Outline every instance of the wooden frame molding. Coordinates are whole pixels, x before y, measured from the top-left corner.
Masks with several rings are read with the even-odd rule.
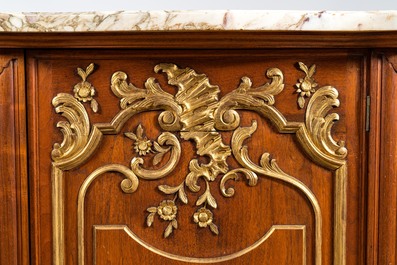
[[[121,48],[172,49],[189,49],[193,48],[208,49],[248,49],[269,48],[274,49],[297,48],[397,48],[397,31],[354,32],[289,31],[219,31],[209,30],[207,31],[147,31],[125,32],[95,32],[73,33],[1,33],[0,38],[1,46],[5,48],[105,48]],[[109,38],[109,34],[116,34],[118,38]],[[188,34],[190,38],[183,38]],[[161,38],[161,42],[157,41]]]

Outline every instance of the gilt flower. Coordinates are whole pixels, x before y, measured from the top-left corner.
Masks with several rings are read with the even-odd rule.
[[[177,207],[174,202],[175,201],[169,200],[163,200],[157,208],[157,212],[158,214],[163,220],[170,221],[175,219],[177,212]]]
[[[94,86],[93,88],[92,84],[87,81],[86,80],[89,75],[94,71],[95,66],[92,62],[85,70],[79,67],[77,68],[77,72],[80,77],[81,77],[82,81],[74,86],[73,93],[74,91],[74,97],[81,102],[90,102],[91,108],[93,112],[97,113],[99,109],[99,105],[97,101],[93,98],[96,92]]]
[[[310,97],[312,92],[313,94],[315,91],[315,89],[313,88],[317,87],[317,83],[315,83],[314,79],[310,77],[306,76],[306,77],[302,79],[302,78],[299,79],[299,83],[296,84],[297,89],[296,92],[301,94],[300,95],[302,98],[303,96]]]
[[[92,100],[94,95],[95,95],[95,89],[90,83],[86,81],[83,81],[75,85],[73,90],[75,98],[77,98],[79,101],[84,102],[90,101]]]
[[[199,209],[198,209],[196,213],[193,216],[194,222],[196,223],[201,227],[207,227],[207,225],[211,225],[213,220],[213,215],[211,211],[203,207]]]
[[[134,149],[137,154],[141,156],[144,156],[152,151],[151,146],[152,148],[152,143],[151,141],[147,139],[147,137],[143,135],[143,129],[141,125],[142,124],[139,124],[136,130],[136,134],[131,132],[127,132],[126,131],[125,136],[135,141],[134,145]]]
[[[145,137],[144,138],[137,140],[134,145],[134,149],[139,155],[143,156],[150,152],[152,144],[150,140],[146,140],[148,139]]]
[[[300,108],[303,108],[305,104],[305,98],[303,97],[310,97],[313,92],[314,94],[315,90],[315,89],[318,85],[315,81],[313,77],[314,74],[316,69],[316,65],[312,65],[309,69],[304,63],[300,62],[299,61],[299,66],[302,71],[305,72],[306,76],[304,78],[300,78],[298,83],[295,85],[297,89],[296,92],[299,93],[298,100],[298,104]]]

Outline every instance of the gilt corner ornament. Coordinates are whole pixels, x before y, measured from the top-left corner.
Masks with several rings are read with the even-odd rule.
[[[149,139],[145,134],[145,127],[140,123],[134,131],[124,131],[124,136],[131,140],[133,156],[129,165],[111,164],[99,168],[89,175],[81,187],[78,200],[79,264],[84,264],[84,204],[85,194],[90,184],[99,176],[107,172],[118,172],[126,177],[121,183],[122,190],[128,194],[137,191],[140,180],[154,181],[171,176],[178,164],[181,156],[181,147],[180,140],[191,141],[195,144],[196,157],[190,160],[188,167],[189,171],[182,182],[175,186],[164,184],[157,186],[164,195],[164,200],[147,207],[146,225],[151,228],[156,216],[166,224],[163,236],[168,239],[178,227],[178,213],[183,210],[182,204],[189,204],[189,192],[198,193],[202,190],[199,182],[205,184],[205,188],[194,203],[196,209],[191,218],[198,228],[208,228],[215,236],[220,234],[215,215],[219,198],[214,197],[212,191],[215,181],[219,179],[218,186],[224,198],[232,197],[236,191],[227,184],[231,180],[246,179],[248,186],[256,186],[260,176],[276,179],[292,185],[303,192],[312,206],[315,217],[315,257],[321,264],[321,210],[315,195],[304,183],[283,171],[269,153],[263,153],[258,164],[251,160],[245,141],[254,135],[258,123],[252,119],[251,126],[245,127],[240,126],[240,115],[238,110],[255,112],[268,119],[280,133],[294,133],[302,149],[314,162],[334,172],[341,189],[345,188],[347,151],[344,141],[335,141],[331,134],[332,124],[340,118],[337,113],[328,113],[333,107],[339,107],[338,92],[334,87],[326,86],[316,89],[317,85],[313,78],[316,68],[315,64],[309,67],[300,62],[299,67],[307,75],[297,83],[298,103],[301,109],[305,104],[305,97],[308,98],[304,122],[288,121],[274,105],[276,96],[284,90],[283,74],[279,68],[269,68],[266,73],[271,82],[252,88],[252,81],[247,77],[242,77],[239,87],[220,98],[220,88],[212,84],[206,75],[197,73],[191,68],[181,68],[171,63],[162,63],[155,66],[153,71],[166,73],[168,84],[177,87],[178,91],[174,94],[167,93],[153,77],[148,78],[143,89],[128,82],[127,74],[119,70],[112,75],[110,88],[115,96],[119,98],[120,110],[110,123],[90,124],[89,117],[81,102],[91,101],[91,107],[96,111],[92,104],[95,89],[85,80],[93,70],[93,64],[88,65],[87,70],[77,69],[83,81],[75,86],[75,97],[62,93],[52,99],[56,112],[61,114],[68,120],[57,123],[64,135],[64,142],[55,144],[52,153],[53,164],[57,172],[74,168],[88,160],[98,147],[104,134],[117,134],[121,132],[125,123],[135,114],[145,111],[159,111],[158,123],[162,131],[156,139]],[[343,213],[346,207],[344,193],[337,191],[335,219],[342,224],[335,231],[335,242],[344,242]],[[230,143],[226,142],[222,136],[221,131],[233,131]],[[156,169],[144,168],[145,161],[150,154],[153,158],[152,164]],[[240,165],[236,168],[231,168],[227,161],[227,157],[233,157]],[[200,162],[198,157],[208,157],[208,162]]]

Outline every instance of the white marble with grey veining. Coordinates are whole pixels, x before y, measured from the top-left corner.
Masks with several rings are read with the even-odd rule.
[[[314,11],[260,11],[226,10],[224,11],[136,11],[100,12],[64,13],[0,13],[0,31],[7,32],[73,32],[96,31],[128,31],[151,30],[283,30],[302,31],[307,30],[330,31],[348,31],[397,30],[397,11],[352,12]]]

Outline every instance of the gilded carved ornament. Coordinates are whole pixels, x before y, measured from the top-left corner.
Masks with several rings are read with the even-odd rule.
[[[315,92],[315,89],[318,85],[315,81],[313,77],[314,74],[316,69],[316,65],[313,65],[309,68],[304,64],[301,62],[298,63],[300,69],[307,75],[303,78],[300,78],[298,83],[295,85],[297,89],[296,92],[299,93],[298,98],[298,104],[301,109],[304,108],[305,102],[305,97],[306,97],[310,98],[311,94]]]
[[[126,73],[119,71],[114,73],[111,78],[111,90],[120,100],[120,111],[111,122],[91,125],[77,88],[75,97],[62,93],[57,95],[52,101],[57,113],[61,113],[68,121],[61,121],[57,124],[64,136],[63,142],[54,144],[52,155],[54,171],[55,193],[62,188],[57,180],[62,171],[74,168],[86,162],[98,147],[104,134],[118,134],[122,129],[124,124],[134,115],[140,112],[158,110],[162,111],[158,116],[158,122],[163,131],[156,140],[148,139],[144,133],[144,128],[140,123],[134,132],[124,132],[125,136],[133,141],[133,157],[129,166],[110,164],[96,170],[89,175],[81,187],[78,199],[78,220],[79,264],[84,264],[84,198],[89,185],[100,175],[111,171],[121,173],[125,178],[121,183],[122,191],[129,193],[136,191],[140,179],[149,180],[156,180],[169,176],[179,163],[181,148],[177,135],[182,139],[196,143],[196,155],[209,157],[209,163],[201,163],[195,158],[189,162],[189,172],[178,186],[159,185],[158,189],[167,197],[156,206],[149,206],[147,210],[146,225],[152,226],[155,216],[168,223],[164,232],[164,237],[169,237],[178,226],[178,202],[188,204],[188,194],[186,188],[195,193],[200,192],[199,181],[203,181],[206,187],[194,204],[198,207],[192,217],[193,222],[200,228],[208,227],[212,233],[218,235],[219,231],[213,211],[217,208],[217,202],[211,191],[211,184],[220,176],[219,187],[224,198],[234,196],[234,189],[226,186],[228,181],[246,178],[249,186],[256,186],[259,175],[277,179],[290,184],[302,191],[312,206],[315,218],[315,254],[316,265],[321,264],[322,224],[321,210],[316,197],[306,185],[297,179],[285,173],[268,153],[263,154],[258,165],[251,160],[248,153],[248,147],[244,145],[245,140],[252,136],[258,126],[254,119],[250,127],[240,127],[240,116],[236,110],[247,110],[256,112],[271,122],[280,133],[294,133],[305,152],[319,165],[335,171],[336,182],[335,201],[335,230],[334,239],[336,243],[334,258],[337,264],[344,264],[345,221],[343,217],[346,207],[345,203],[346,159],[347,151],[343,141],[335,141],[331,134],[332,124],[340,118],[336,113],[327,114],[331,109],[339,106],[338,93],[335,88],[327,86],[314,90],[317,85],[314,81],[315,64],[309,68],[301,62],[299,67],[307,74],[297,85],[299,95],[298,102],[301,109],[305,103],[304,97],[310,97],[305,112],[305,122],[289,122],[274,105],[276,95],[282,92],[284,88],[282,72],[276,68],[271,68],[265,73],[272,81],[258,87],[252,87],[252,81],[247,77],[242,77],[239,87],[219,99],[220,87],[210,84],[206,75],[197,73],[191,68],[180,68],[173,64],[163,63],[155,66],[154,72],[164,72],[167,76],[169,84],[178,88],[175,96],[163,90],[153,77],[148,78],[143,89],[127,82],[128,77]],[[143,168],[145,156],[150,153],[154,153],[153,165],[164,164],[158,170]],[[241,168],[230,169],[226,161],[229,156],[234,156]],[[220,131],[234,131],[230,143],[225,143]],[[62,260],[62,247],[55,246],[55,260]],[[84,82],[93,69],[87,67],[86,71],[78,71]],[[62,241],[63,231],[54,231],[54,242]],[[54,218],[58,223],[62,223],[62,212],[58,211]],[[60,196],[55,196],[54,207],[62,203]],[[171,152],[167,162],[162,162],[164,154]]]
[[[84,71],[82,68],[77,68],[77,72],[80,77],[81,77],[82,81],[75,85],[73,90],[74,94],[74,97],[80,101],[81,102],[90,102],[91,109],[96,113],[97,111],[98,113],[98,108],[99,106],[97,102],[94,98],[96,91],[93,85],[86,80],[89,75],[94,71],[95,66],[92,62]]]

